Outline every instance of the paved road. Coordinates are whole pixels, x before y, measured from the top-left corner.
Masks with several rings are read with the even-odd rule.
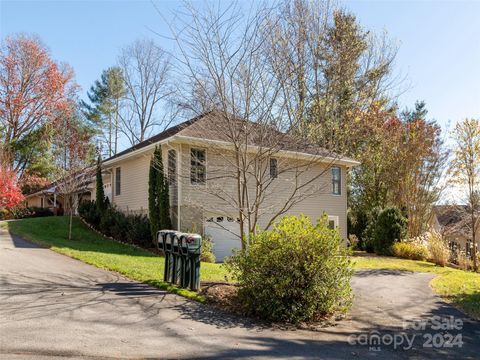
[[[430,274],[418,274],[381,270],[359,271],[352,282],[357,297],[349,318],[316,332],[302,330],[292,331],[280,330],[225,314],[219,311],[126,279],[116,274],[98,269],[80,262],[30,244],[3,231],[0,235],[0,358],[14,359],[67,357],[72,358],[285,358],[362,359],[480,358],[480,324],[464,318],[462,314],[443,302],[432,293],[428,284],[431,278]],[[461,349],[423,347],[425,334],[441,334],[437,344],[443,339],[444,333],[427,328],[425,331],[407,330],[406,335],[415,335],[413,349],[406,350],[388,343],[396,334],[398,343],[403,332],[402,325],[404,320],[427,319],[437,316],[454,316],[463,321],[462,329],[451,333],[461,333],[465,343]],[[383,344],[373,348],[362,344],[350,345],[356,339],[362,343],[362,337],[376,331],[383,337]]]

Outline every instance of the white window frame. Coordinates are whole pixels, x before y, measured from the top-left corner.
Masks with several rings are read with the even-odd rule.
[[[331,172],[331,183],[332,189],[331,194],[335,196],[341,196],[342,194],[342,171],[341,167],[337,166],[332,166],[331,169],[330,174]],[[339,192],[337,193],[334,192],[334,180],[333,173],[334,169],[338,169],[339,171]]]
[[[199,147],[195,147],[191,146],[189,150],[189,169],[190,185],[193,186],[205,186],[207,181],[207,176],[208,166],[207,159],[208,161],[207,149],[205,148]],[[192,150],[199,150],[204,151],[205,155],[204,166],[205,170],[204,171],[204,183],[192,182],[192,166],[191,162]]]
[[[331,220],[332,221],[334,222],[334,229],[337,229],[339,226],[339,218],[338,216],[330,215],[328,217],[328,221],[327,226],[329,226]]]

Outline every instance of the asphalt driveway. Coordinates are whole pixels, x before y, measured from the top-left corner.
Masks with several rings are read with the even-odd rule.
[[[317,331],[273,329],[265,325],[226,314],[214,309],[124,278],[117,274],[96,268],[31,244],[0,230],[0,358],[51,358],[58,357],[81,358],[254,358],[395,359],[480,358],[480,324],[469,319],[434,295],[428,284],[432,275],[383,270],[358,271],[351,282],[356,296],[353,308],[348,318]],[[436,329],[441,323],[445,329]]]

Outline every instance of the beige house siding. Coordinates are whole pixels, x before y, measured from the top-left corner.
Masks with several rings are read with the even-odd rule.
[[[137,157],[118,162],[110,168],[113,174],[111,178],[113,203],[119,209],[125,212],[140,213],[148,213],[148,179],[149,167],[152,151]],[[115,178],[116,168],[120,168],[121,175],[120,190],[120,195],[116,195],[116,183]]]
[[[164,169],[168,169],[168,149],[177,149],[177,185],[169,187],[173,193],[178,190],[177,194],[170,194],[172,200],[178,195],[178,204],[172,203],[172,218],[173,228],[177,229],[177,208],[181,212],[180,231],[192,231],[203,233],[204,220],[208,217],[218,215],[228,216],[238,218],[238,211],[226,201],[222,200],[218,196],[236,198],[236,187],[235,178],[226,176],[232,171],[234,158],[232,153],[225,150],[204,147],[206,151],[206,171],[208,180],[206,185],[192,185],[190,179],[190,149],[202,147],[170,142],[162,146]],[[341,166],[341,195],[332,195],[331,169],[327,164],[309,164],[308,170],[299,178],[305,181],[317,177],[308,188],[309,195],[299,203],[292,207],[285,215],[298,215],[303,214],[315,221],[325,212],[338,218],[338,222],[342,238],[347,238],[347,195],[347,170],[345,166]],[[104,176],[104,185],[112,184],[113,204],[122,211],[148,214],[148,177],[150,160],[154,150],[148,150],[137,156],[126,159],[119,159],[105,168],[112,174]],[[279,177],[273,181],[262,210],[264,212],[259,221],[260,228],[265,227],[272,216],[284,203],[294,187],[292,183],[295,179],[294,171],[284,172],[285,168],[292,167],[292,162],[297,160],[284,157],[278,157]],[[115,171],[117,167],[121,167],[121,195],[115,195]],[[254,185],[248,187],[253,191]]]
[[[324,212],[331,216],[338,216],[338,225],[340,230],[340,234],[343,239],[347,239],[347,185],[346,187],[347,170],[345,167],[341,167],[341,195],[336,195],[332,194],[331,177],[331,173],[329,169],[323,174],[321,179],[325,185],[316,195],[307,198],[303,201],[295,206],[290,210],[289,214],[294,215],[304,214],[314,221],[321,217]],[[319,172],[323,170],[320,166],[314,168],[314,170]]]
[[[206,148],[206,164],[207,178],[214,178],[205,185],[191,185],[190,180],[190,148],[202,148],[197,146],[182,145],[181,201],[183,209],[190,209],[182,212],[182,230],[189,230],[193,228],[202,229],[204,220],[209,216],[216,215],[223,215],[237,218],[238,212],[235,207],[231,206],[232,200],[223,201],[220,197],[227,198],[236,198],[236,189],[235,178],[225,176],[231,173],[232,166],[234,160],[233,155],[229,156],[227,151],[218,151],[218,149]],[[303,214],[315,221],[325,212],[330,215],[337,216],[342,238],[347,238],[347,229],[346,168],[341,166],[342,172],[341,195],[333,195],[332,192],[330,167],[320,164],[308,164],[308,170],[299,177],[305,182],[313,178],[313,183],[306,188],[309,195],[299,203],[295,204],[285,215],[298,215]],[[282,167],[292,167],[293,158],[278,158],[279,177],[273,181],[270,187],[266,192],[267,196],[262,205],[263,216],[259,219],[259,226],[264,229],[272,217],[286,202],[295,187],[293,183],[295,179],[294,171],[283,172]],[[249,187],[253,191],[254,185]]]
[[[27,197],[26,201],[28,207],[41,207],[41,199],[42,197],[38,195],[33,195],[35,196]]]

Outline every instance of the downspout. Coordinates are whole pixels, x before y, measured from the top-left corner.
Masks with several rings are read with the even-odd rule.
[[[182,160],[182,145],[180,144],[178,145],[177,156],[177,230],[180,231],[181,221],[181,198],[182,200],[181,192],[182,188],[181,184],[181,175],[180,177],[182,166],[181,168]]]

